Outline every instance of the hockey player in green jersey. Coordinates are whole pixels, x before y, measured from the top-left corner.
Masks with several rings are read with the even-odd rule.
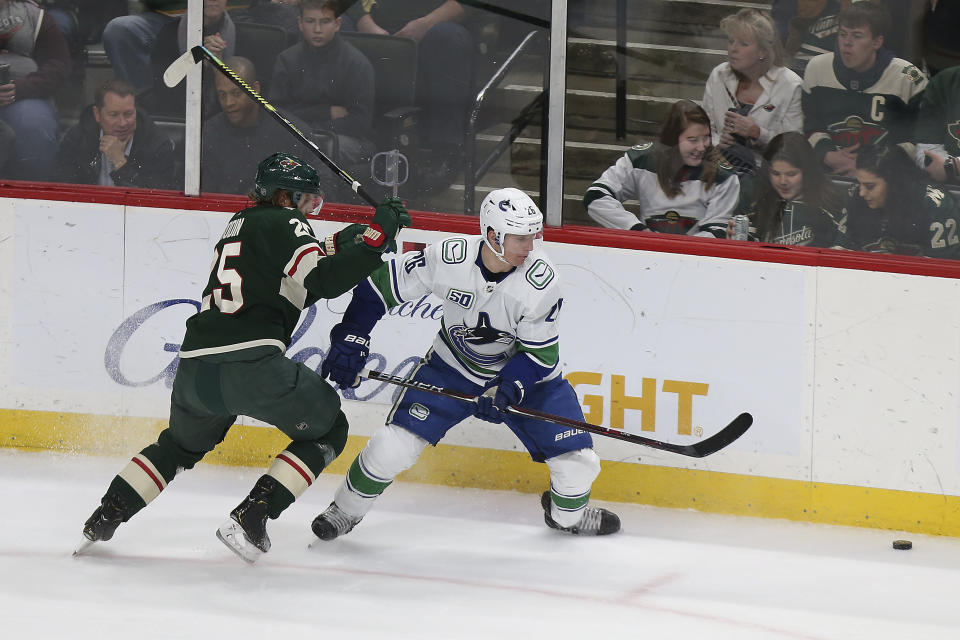
[[[619,516],[605,509],[588,506],[592,484],[601,467],[589,433],[506,412],[507,405],[518,405],[583,421],[583,414],[575,390],[561,375],[559,355],[559,318],[563,302],[557,270],[539,244],[544,216],[528,196],[516,188],[491,190],[480,207],[481,237],[454,236],[415,252],[408,252],[379,268],[357,287],[341,322],[331,330],[331,347],[320,372],[344,388],[355,387],[369,352],[371,330],[388,309],[431,292],[444,300],[442,320],[432,347],[413,371],[412,380],[482,397],[475,403],[434,395],[418,389],[405,389],[395,403],[384,426],[376,432],[352,464],[331,505],[311,524],[314,532],[321,540],[331,540],[352,530],[399,473],[413,465],[428,444],[436,445],[452,427],[472,415],[487,421],[505,424],[520,439],[534,461],[548,465],[551,489],[540,496],[547,526],[575,535],[608,535],[621,530]]]
[[[191,468],[221,441],[240,414],[275,425],[292,440],[216,533],[220,540],[243,559],[251,563],[271,547],[265,521],[277,518],[344,449],[348,427],[337,392],[309,367],[284,357],[301,312],[321,298],[338,298],[382,264],[382,252],[395,249],[396,233],[412,219],[397,198],[388,198],[379,205],[370,225],[352,225],[319,242],[306,219],[321,204],[319,176],[314,168],[295,156],[278,152],[259,163],[253,194],[254,205],[234,215],[217,243],[209,280],[204,290],[200,311],[188,319],[177,372],[173,385],[169,424],[155,443],[140,451],[112,481],[100,504],[82,528],[88,542],[110,540],[118,526],[155,499],[179,471]]]

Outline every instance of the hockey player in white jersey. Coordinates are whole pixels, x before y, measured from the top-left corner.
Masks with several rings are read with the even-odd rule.
[[[320,373],[345,388],[357,386],[369,352],[371,330],[388,309],[432,292],[444,301],[440,329],[431,348],[413,371],[412,379],[481,397],[475,403],[405,388],[388,414],[385,426],[378,430],[353,462],[331,505],[313,520],[312,529],[321,540],[331,540],[352,530],[398,474],[413,465],[428,444],[436,445],[452,427],[471,415],[496,423],[504,422],[524,444],[533,460],[549,465],[551,488],[540,496],[546,524],[552,528],[578,535],[604,535],[620,531],[619,517],[608,510],[588,506],[592,484],[601,468],[590,434],[504,412],[507,405],[520,405],[583,421],[583,414],[575,392],[560,373],[558,322],[563,301],[557,270],[539,246],[544,217],[530,198],[519,189],[509,188],[492,191],[481,204],[480,225],[483,237],[451,237],[418,251],[406,253],[385,264],[355,288],[342,322],[331,330],[331,346]]]

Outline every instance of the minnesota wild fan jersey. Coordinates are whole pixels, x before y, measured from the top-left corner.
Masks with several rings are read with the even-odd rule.
[[[739,201],[740,191],[739,179],[733,171],[723,166],[718,167],[714,183],[708,188],[702,178],[702,167],[687,168],[681,186],[681,193],[674,197],[668,197],[659,184],[656,171],[656,159],[663,146],[653,143],[647,143],[632,148],[612,166],[607,169],[587,190],[583,202],[591,218],[608,228],[649,230],[658,232],[722,238],[726,236],[727,223]],[[641,213],[639,219],[621,204],[629,199],[639,201]]]
[[[918,155],[922,161],[922,151],[926,149],[935,151],[940,155],[960,156],[960,65],[942,71],[933,77],[924,92],[920,105],[915,140],[918,144]]]
[[[759,241],[764,242],[797,246],[807,246],[830,247],[835,245],[840,222],[840,215],[823,208],[797,200],[785,201],[781,200],[778,213],[768,228],[758,229]],[[755,223],[759,223],[756,216],[750,216]]]
[[[928,184],[923,196],[915,206],[896,211],[868,209],[862,199],[856,193],[856,187],[852,187],[844,210],[837,244],[844,248],[868,252],[923,256],[951,259],[960,259],[960,208],[950,193]]]
[[[807,66],[804,77],[802,101],[804,116],[804,129],[821,160],[827,152],[857,144],[865,147],[880,143],[895,144],[912,141],[918,107],[927,79],[919,69],[905,60],[893,57],[889,51],[881,49],[876,67],[864,73],[858,74],[844,67],[833,52],[814,57]]]
[[[841,9],[840,3],[836,0],[827,0],[818,15],[812,19],[806,19],[796,16],[791,19],[791,32],[795,23],[803,23],[804,27],[798,49],[791,64],[791,68],[799,75],[803,76],[806,67],[812,58],[822,54],[834,51],[836,46],[837,34],[839,30],[839,13]]]
[[[444,302],[441,326],[432,346],[435,354],[469,380],[481,385],[493,378],[517,351],[527,352],[533,362],[541,368],[542,380],[560,376],[558,324],[562,300],[558,272],[541,248],[534,248],[523,264],[498,281],[489,281],[480,265],[482,238],[456,236],[428,246],[422,251],[406,253],[376,270],[356,291],[344,319],[371,328],[387,309],[432,293]]]
[[[322,298],[334,298],[350,290],[382,262],[380,255],[361,244],[346,247],[328,258],[305,217],[297,209],[273,206],[256,206],[240,211],[232,217],[216,246],[209,280],[203,292],[200,312],[189,318],[180,356],[186,358],[222,353],[260,346],[273,346],[285,352],[302,310]]]

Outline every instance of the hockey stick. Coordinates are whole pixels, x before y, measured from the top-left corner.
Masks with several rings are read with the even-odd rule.
[[[621,440],[691,457],[700,458],[710,455],[729,445],[743,434],[752,425],[753,419],[750,413],[742,413],[717,433],[700,442],[687,445],[675,444],[645,437],[531,409],[511,405],[506,408],[507,413],[541,420]],[[364,369],[358,374],[362,377],[469,402],[476,402],[477,396],[418,381],[380,372]]]
[[[249,96],[257,102],[281,124],[314,152],[332,171],[349,184],[352,190],[370,205],[376,207],[377,203],[358,182],[325,154],[294,125],[253,89],[230,68],[201,44],[193,47],[172,62],[163,74],[164,83],[171,88],[179,84],[194,65],[204,59],[209,62]]]

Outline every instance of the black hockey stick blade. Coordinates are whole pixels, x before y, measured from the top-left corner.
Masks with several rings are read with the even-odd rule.
[[[511,405],[505,410],[512,414],[533,418],[576,429],[690,457],[701,458],[712,454],[724,448],[743,435],[752,424],[753,419],[750,413],[742,413],[717,433],[700,442],[687,445],[675,444],[638,435],[548,413]],[[361,377],[470,402],[476,402],[477,396],[426,383],[367,369],[360,371]]]
[[[201,44],[191,48],[189,52],[182,55],[170,65],[164,73],[164,82],[173,87],[185,76],[192,64],[204,59],[211,63],[215,68],[229,79],[271,115],[303,144],[310,148],[319,159],[340,178],[349,184],[351,189],[369,205],[376,207],[377,203],[364,189],[362,185],[325,154],[319,147],[253,89],[228,66]],[[177,80],[171,85],[167,79],[167,74],[170,74],[170,81]]]

